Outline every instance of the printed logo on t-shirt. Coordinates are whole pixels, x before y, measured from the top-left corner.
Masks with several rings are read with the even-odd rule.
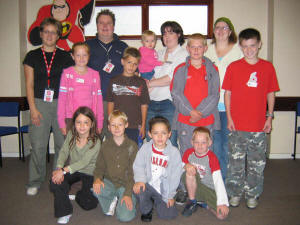
[[[257,73],[258,72],[254,72],[250,74],[250,77],[247,83],[247,86],[250,87],[257,87],[257,83],[258,85],[257,80],[257,75],[256,77]]]
[[[141,87],[131,86],[126,86],[115,84],[112,85],[113,88],[112,92],[116,95],[132,95],[141,96],[142,85]]]
[[[206,174],[206,170],[205,166],[197,164],[194,164],[194,166],[196,166],[197,171],[199,174],[200,178],[203,178]]]

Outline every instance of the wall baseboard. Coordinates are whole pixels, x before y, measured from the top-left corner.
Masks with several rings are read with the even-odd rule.
[[[292,159],[292,155],[290,154],[270,154],[268,158],[271,159]],[[13,153],[2,153],[2,157],[4,158],[5,157],[19,157],[19,154],[15,152]],[[296,155],[296,159],[300,159],[300,153],[299,153],[297,154]],[[29,151],[25,151],[25,156],[28,156],[29,155]],[[50,149],[50,153],[53,154],[54,154],[54,149]]]
[[[2,156],[3,158],[8,157],[19,157],[19,153],[17,152],[2,152]],[[24,153],[26,158],[30,153],[30,149],[25,149],[25,152]],[[54,149],[50,148],[50,154],[54,154],[55,153]]]
[[[271,159],[291,159],[293,158],[291,154],[270,154],[268,158]],[[296,159],[299,159],[300,157],[300,153],[298,154],[296,154]]]

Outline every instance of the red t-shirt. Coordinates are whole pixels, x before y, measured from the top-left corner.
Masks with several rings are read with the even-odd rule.
[[[230,108],[231,114],[236,130],[251,132],[262,132],[266,119],[267,94],[271,92],[279,91],[279,88],[275,70],[272,64],[266,60],[260,59],[256,64],[252,65],[246,62],[244,58],[230,64],[227,68],[222,87],[223,89],[231,91]]]
[[[207,97],[208,93],[208,83],[205,77],[206,77],[206,68],[204,64],[202,64],[202,66],[198,69],[191,65],[189,66],[186,84],[185,83],[184,95],[188,100],[193,108],[196,109],[197,106],[201,103],[203,99]],[[185,116],[181,114],[179,114],[178,119],[179,122],[192,126],[206,126],[210,125],[214,123],[214,117],[212,114],[206,117],[201,119],[195,123],[190,123],[189,121],[191,117],[192,116]]]

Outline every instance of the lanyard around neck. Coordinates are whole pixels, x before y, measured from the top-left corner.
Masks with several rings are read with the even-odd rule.
[[[100,40],[99,41],[100,46],[104,49],[108,58],[109,58],[109,53],[112,47],[112,45],[109,45],[111,46],[107,49],[104,45],[103,46]]]
[[[50,73],[53,62],[56,52],[56,48],[54,49],[52,57],[50,61],[50,62],[49,66],[47,60],[45,53],[44,48],[41,48],[42,50],[43,55],[45,64],[46,66],[47,73],[48,79],[48,89],[50,86]]]

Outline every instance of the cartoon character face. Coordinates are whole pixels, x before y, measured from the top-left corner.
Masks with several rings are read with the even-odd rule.
[[[68,17],[70,10],[69,6],[65,0],[54,0],[52,8],[51,13],[53,17],[53,18],[57,19],[57,20],[62,22],[63,21]]]

